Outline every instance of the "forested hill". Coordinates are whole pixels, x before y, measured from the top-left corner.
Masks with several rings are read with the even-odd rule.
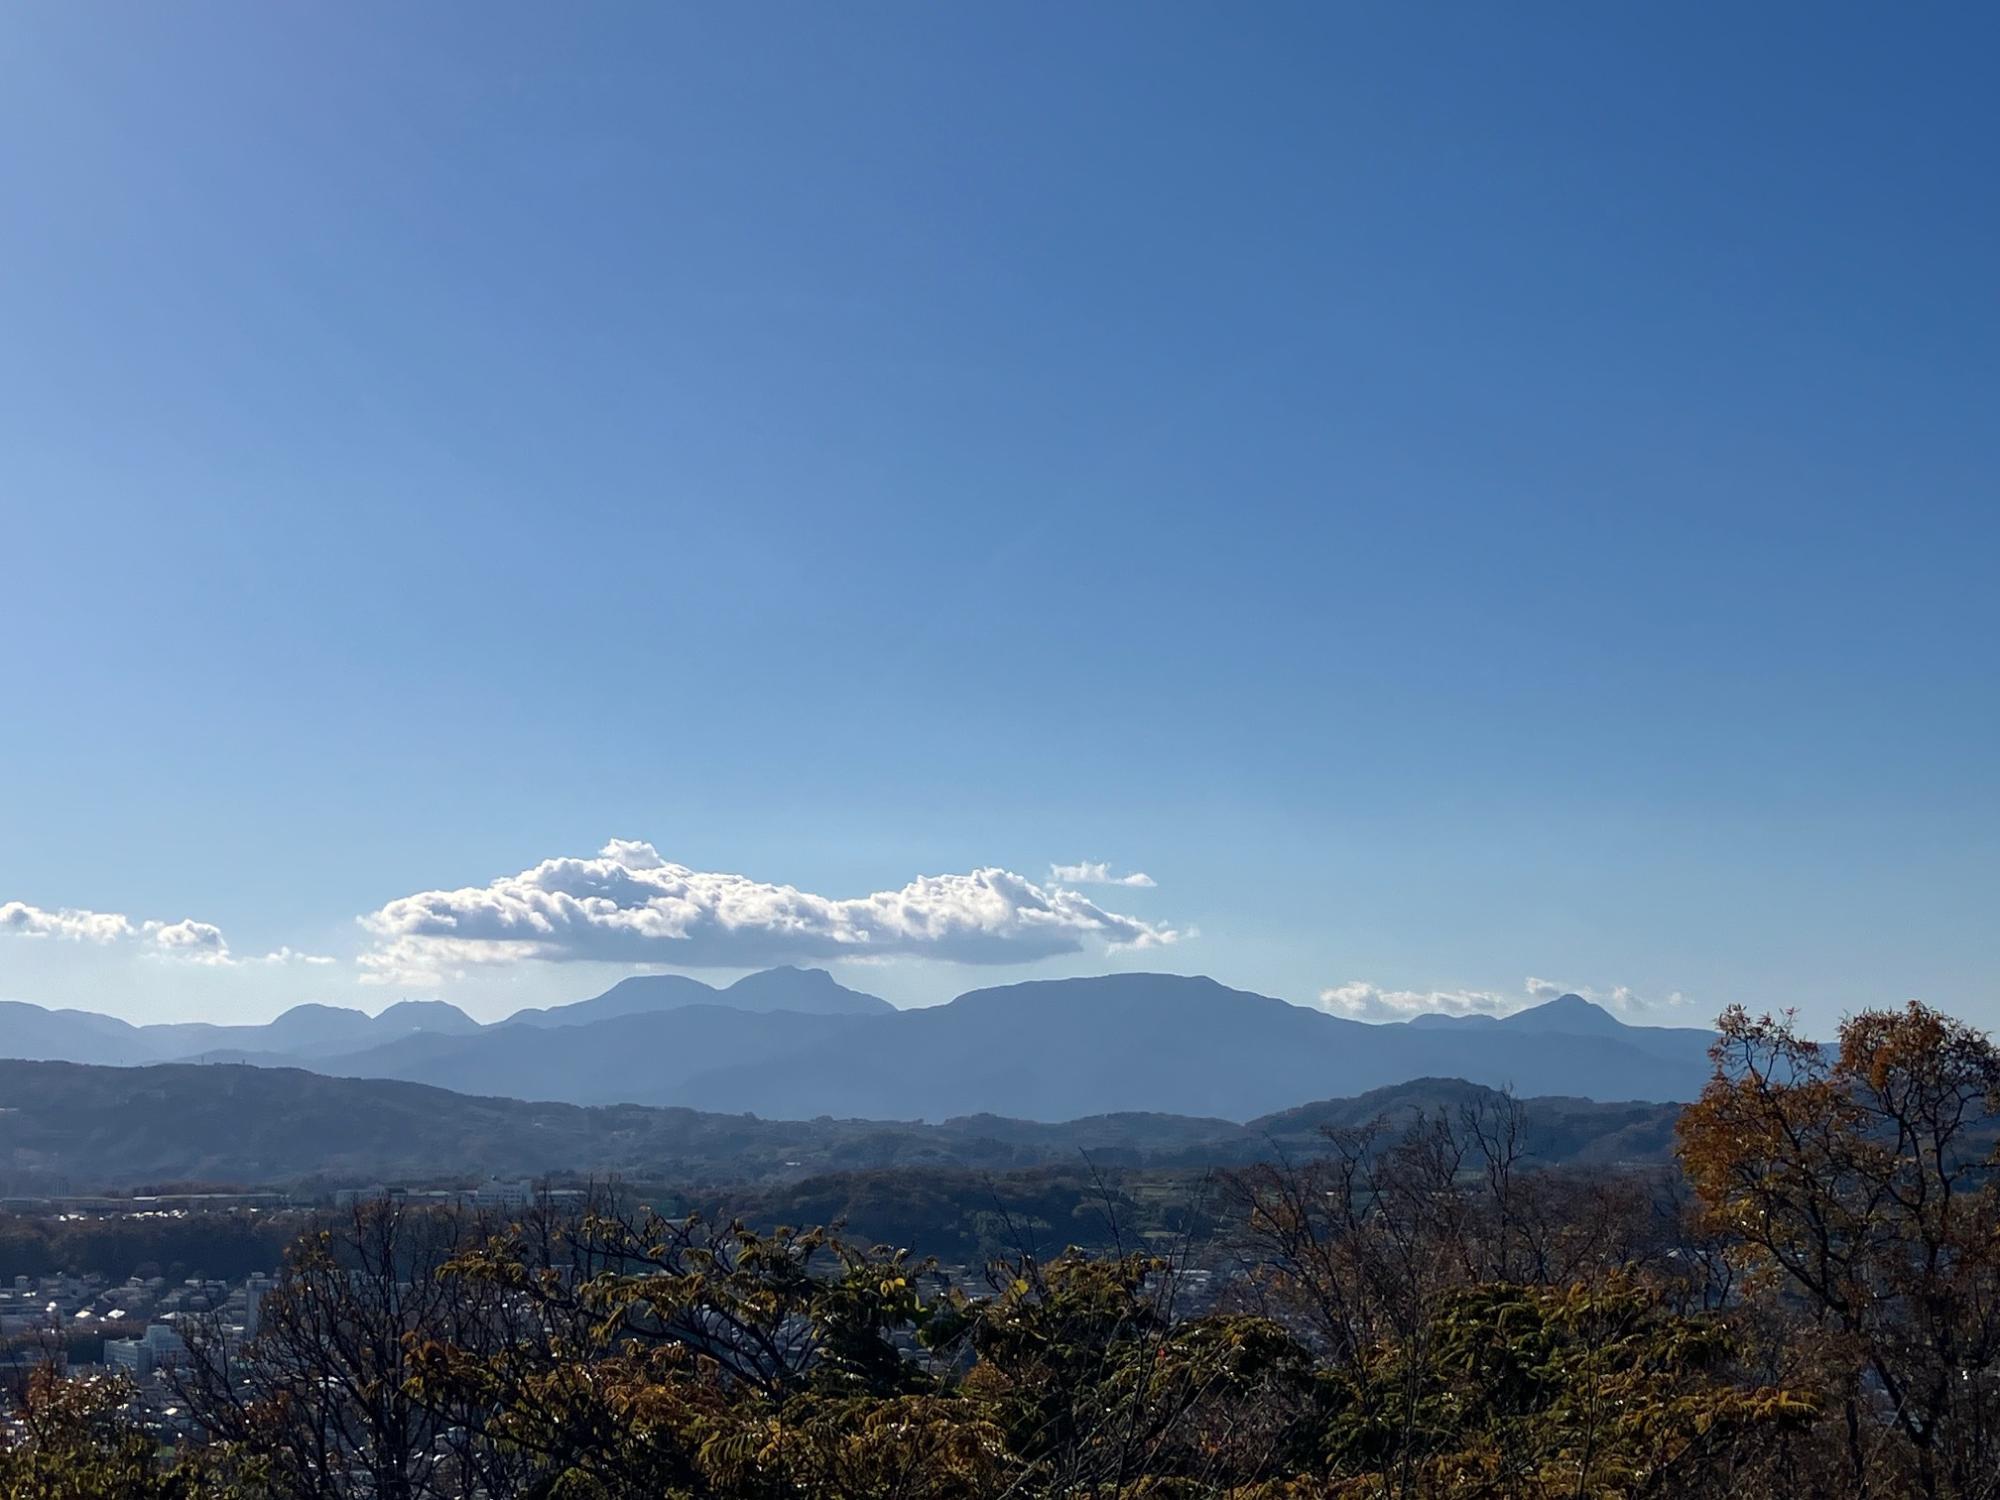
[[[1197,1167],[1312,1152],[1322,1143],[1321,1127],[1408,1120],[1417,1110],[1456,1112],[1498,1100],[1492,1090],[1457,1080],[1422,1079],[1347,1099],[1328,1100],[1239,1124],[1222,1119],[1158,1114],[1110,1114],[1051,1124],[990,1116],[963,1117],[939,1123],[853,1119],[769,1120],[750,1115],[628,1105],[588,1107],[466,1095],[424,1085],[227,1064],[170,1064],[131,1068],[0,1061],[0,1194],[39,1195],[126,1189],[165,1182],[269,1186],[613,1173],[699,1182],[783,1179],[833,1171],[923,1165],[999,1170],[1046,1163]],[[1549,1097],[1524,1100],[1531,1157],[1546,1162],[1626,1163],[1665,1159],[1678,1107]]]

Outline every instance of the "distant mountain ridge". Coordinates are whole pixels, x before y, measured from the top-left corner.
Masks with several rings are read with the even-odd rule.
[[[127,1066],[155,1062],[233,1058],[293,1062],[360,1053],[423,1036],[464,1036],[509,1025],[564,1026],[700,1003],[756,1011],[858,1014],[894,1011],[886,1001],[842,987],[827,972],[786,967],[750,975],[721,990],[683,975],[633,976],[590,999],[563,1006],[525,1009],[487,1027],[447,1001],[401,1000],[374,1017],[357,1009],[310,1003],[294,1006],[266,1024],[228,1025],[198,1022],[138,1025],[98,1013],[69,1009],[53,1010],[18,1001],[0,1001],[0,1057]]]
[[[904,1011],[841,986],[823,971],[778,968],[718,989],[678,975],[636,976],[577,1004],[523,1012],[483,1027],[449,1005],[406,1003],[377,1017],[305,1006],[262,1028],[131,1028],[103,1017],[22,1007],[32,1024],[0,1034],[0,1050],[45,1058],[132,1063],[157,1057],[109,1055],[132,1033],[187,1060],[307,1067],[322,1074],[420,1083],[470,1093],[594,1106],[624,1104],[754,1113],[768,1119],[852,1118],[941,1120],[978,1114],[1049,1122],[1116,1113],[1158,1113],[1246,1122],[1315,1099],[1354,1095],[1420,1078],[1455,1078],[1530,1094],[1611,1100],[1688,1101],[1709,1077],[1708,1031],[1630,1025],[1574,994],[1502,1018],[1425,1016],[1409,1023],[1366,1024],[1189,976],[1132,973],[1023,983],[971,991],[944,1005]]]
[[[58,1060],[126,1066],[183,1059],[232,1048],[302,1058],[347,1051],[370,1044],[437,1030],[463,1033],[479,1029],[479,1023],[454,1006],[438,1001],[403,1001],[372,1017],[359,1010],[316,1004],[298,1005],[263,1024],[231,1025],[197,1022],[136,1025],[106,1015],[76,1010],[50,1010],[24,1002],[0,1001],[0,1055],[28,1060]]]
[[[896,1010],[888,1001],[843,987],[827,971],[786,966],[747,975],[721,990],[681,975],[641,975],[624,979],[599,996],[568,1005],[518,1011],[500,1025],[567,1026],[694,1005],[719,1005],[743,1011],[813,1014],[884,1014]]]

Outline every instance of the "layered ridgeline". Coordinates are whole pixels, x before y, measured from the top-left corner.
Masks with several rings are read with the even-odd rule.
[[[1053,1124],[984,1115],[941,1121],[767,1120],[745,1115],[626,1105],[593,1108],[470,1096],[403,1082],[330,1077],[289,1068],[178,1064],[117,1068],[60,1063],[0,1061],[0,1197],[119,1191],[170,1183],[272,1187],[446,1180],[488,1176],[578,1179],[603,1174],[675,1183],[780,1181],[889,1168],[954,1168],[983,1173],[1041,1166],[1200,1168],[1313,1155],[1324,1148],[1323,1128],[1407,1127],[1421,1115],[1460,1121],[1470,1110],[1494,1119],[1503,1099],[1492,1090],[1450,1079],[1420,1079],[1355,1098],[1320,1101],[1247,1122],[1158,1114],[1110,1114]],[[1678,1106],[1547,1098],[1520,1101],[1527,1159],[1538,1164],[1633,1165],[1666,1160]]]
[[[485,1026],[447,1002],[405,1000],[372,1017],[361,1010],[318,1004],[302,1004],[261,1025],[219,1025],[201,1022],[136,1025],[105,1015],[74,1009],[52,1010],[22,1002],[0,1001],[0,1057],[123,1065],[219,1057],[230,1052],[300,1063],[311,1059],[340,1057],[422,1036],[463,1036],[510,1026],[565,1026],[702,1004],[740,1011],[780,1011],[814,1014],[880,1014],[894,1011],[888,1002],[844,988],[824,971],[783,968],[756,973],[720,989],[681,975],[631,977],[595,998],[560,1007],[522,1010],[493,1026]]]
[[[789,1121],[825,1116],[936,1121],[975,1113],[1049,1122],[1119,1112],[1156,1112],[1244,1122],[1316,1099],[1349,1097],[1421,1077],[1455,1078],[1519,1093],[1610,1100],[1690,1101],[1709,1075],[1705,1030],[1630,1026],[1573,994],[1504,1018],[1428,1016],[1408,1023],[1365,1024],[1194,977],[1133,973],[976,989],[945,1005],[905,1011],[843,987],[822,971],[780,968],[719,989],[679,976],[640,976],[574,1005],[524,1012],[487,1026],[440,1002],[404,1002],[375,1017],[321,1006],[298,1007],[264,1027],[132,1026],[99,1015],[18,1005],[0,1007],[0,1056],[118,1064],[182,1060],[306,1068],[329,1076],[410,1081],[472,1094],[595,1105],[678,1106]]]

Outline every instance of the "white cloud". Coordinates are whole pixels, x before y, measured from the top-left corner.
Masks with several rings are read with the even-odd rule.
[[[735,874],[697,871],[666,861],[649,843],[614,839],[594,858],[558,857],[482,886],[424,892],[401,898],[360,919],[378,946],[360,960],[374,982],[431,983],[473,965],[581,960],[745,968],[788,961],[917,955],[965,963],[1024,962],[1101,945],[1110,948],[1144,948],[1177,941],[1184,932],[1107,910],[1079,894],[997,868],[917,878],[900,889],[853,898],[832,898]]]
[[[1662,1009],[1677,1009],[1691,1004],[1691,999],[1678,990],[1662,996],[1642,996],[1629,986],[1619,985],[1601,989],[1587,985],[1567,985],[1531,976],[1526,981],[1527,991],[1537,1004],[1567,994],[1575,994],[1604,1007],[1629,1013],[1639,1013]]]
[[[658,853],[654,846],[644,841],[612,839],[600,851],[601,857],[611,860],[629,869],[638,870],[656,870],[664,867],[666,862]]]
[[[185,919],[176,923],[146,922],[143,930],[159,954],[197,963],[220,966],[231,965],[234,961],[220,929],[208,923]]]
[[[132,941],[142,943],[146,955],[218,967],[247,963],[331,965],[337,960],[327,956],[298,953],[287,947],[254,959],[242,959],[233,954],[219,927],[187,918],[173,923],[151,920],[136,923],[126,915],[67,908],[49,911],[15,900],[0,905],[0,934],[93,943],[101,946]]]
[[[1386,990],[1362,981],[1352,981],[1322,990],[1318,998],[1320,1007],[1332,1013],[1354,1019],[1377,1021],[1401,1021],[1423,1013],[1461,1016],[1478,1014],[1499,1015],[1519,1006],[1519,1001],[1500,993],[1474,990],[1433,991]]]
[[[1107,863],[1086,861],[1073,864],[1051,864],[1050,871],[1052,880],[1058,883],[1106,885],[1136,888],[1151,888],[1156,886],[1156,880],[1141,871],[1120,876],[1112,874]]]
[[[1678,990],[1660,999],[1644,999],[1627,986],[1600,989],[1589,986],[1566,985],[1529,975],[1520,994],[1475,990],[1428,991],[1386,990],[1360,980],[1322,990],[1317,1000],[1321,1008],[1340,1016],[1371,1021],[1399,1021],[1426,1014],[1460,1016],[1482,1014],[1499,1016],[1572,993],[1600,1005],[1630,1014],[1690,1003]]]
[[[134,935],[130,920],[123,915],[76,909],[43,910],[20,901],[10,901],[0,905],[0,933],[32,937],[53,937],[63,940],[105,944]]]
[[[269,965],[284,965],[295,963],[318,967],[338,964],[336,957],[301,952],[282,945],[278,950],[274,950],[253,961]]]

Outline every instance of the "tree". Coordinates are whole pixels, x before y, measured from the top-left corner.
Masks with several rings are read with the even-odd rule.
[[[1534,1287],[1489,1283],[1458,1289],[1434,1304],[1423,1339],[1376,1348],[1358,1367],[1332,1375],[1323,1452],[1335,1495],[1572,1497],[1709,1496],[1754,1474],[1764,1480],[1757,1493],[1800,1493],[1772,1482],[1780,1453],[1771,1440],[1814,1419],[1816,1408],[1801,1392],[1745,1387],[1734,1378],[1730,1335],[1719,1319],[1683,1317],[1666,1309],[1652,1288],[1614,1277],[1597,1286]]]
[[[123,1416],[131,1390],[118,1378],[64,1379],[53,1365],[43,1364],[28,1374],[15,1396],[20,1432],[13,1443],[0,1430],[0,1497],[11,1500],[161,1500],[200,1493],[189,1475],[176,1476],[156,1460],[156,1443]]]
[[[512,1231],[465,1250],[445,1269],[444,1283],[511,1311],[504,1336],[473,1344],[443,1336],[415,1345],[413,1394],[435,1408],[490,1412],[481,1444],[518,1461],[510,1486],[488,1476],[488,1492],[579,1495],[825,1493],[953,1496],[995,1449],[978,1432],[956,1428],[963,1403],[936,1403],[939,1379],[898,1345],[922,1333],[936,1308],[919,1293],[930,1267],[891,1249],[853,1247],[825,1228],[754,1233],[742,1225],[599,1209],[545,1236]]]
[[[2000,1449],[2000,1190],[1996,1190],[1992,1114],[2000,1099],[2000,1057],[1984,1034],[1912,1001],[1903,1011],[1866,1011],[1843,1023],[1835,1050],[1805,1039],[1792,1015],[1752,1017],[1739,1007],[1722,1016],[1712,1081],[1680,1121],[1681,1156],[1711,1223],[1735,1239],[1747,1267],[1766,1288],[1803,1306],[1830,1357],[1844,1366],[1840,1401],[1849,1481],[1855,1495],[1911,1489],[1926,1496],[1992,1495]]]
[[[1199,1494],[1237,1479],[1263,1479],[1278,1471],[1302,1416],[1311,1409],[1312,1360],[1305,1348],[1277,1323],[1254,1317],[1174,1318],[1176,1267],[1165,1258],[1140,1253],[1097,1259],[1072,1250],[1044,1264],[1028,1259],[995,1265],[999,1294],[963,1308],[963,1341],[976,1360],[962,1384],[966,1396],[991,1416],[1019,1466],[1013,1492],[1032,1495],[1119,1494],[1142,1481],[1177,1484]]]
[[[476,1447],[464,1439],[484,1413],[429,1406],[414,1395],[411,1339],[420,1333],[477,1349],[500,1334],[509,1312],[503,1304],[445,1284],[441,1270],[478,1229],[477,1222],[453,1212],[384,1202],[357,1203],[348,1216],[299,1240],[288,1253],[277,1283],[263,1303],[257,1337],[235,1348],[217,1320],[195,1324],[188,1333],[189,1357],[170,1377],[202,1428],[227,1450],[262,1461],[272,1494],[331,1499],[363,1492],[384,1500],[416,1500],[465,1494],[474,1488]]]

